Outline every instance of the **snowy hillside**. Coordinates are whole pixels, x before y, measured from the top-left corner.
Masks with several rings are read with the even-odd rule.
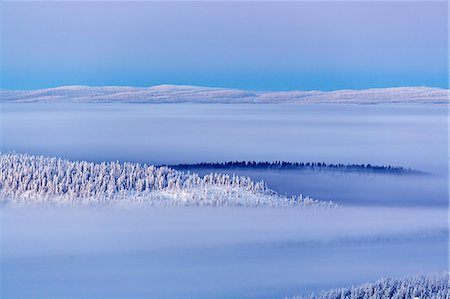
[[[304,297],[296,296],[290,299],[340,299],[363,298],[381,298],[404,299],[420,298],[423,299],[441,299],[450,298],[449,277],[449,272],[443,274],[412,276],[401,279],[382,278],[374,283],[369,283],[349,288],[336,289],[322,292],[316,295],[312,294]]]
[[[303,196],[289,197],[282,196],[267,188],[263,181],[255,182],[248,177],[232,176],[220,174],[211,174],[201,177],[194,173],[177,171],[167,167],[157,167],[130,163],[108,162],[99,163],[77,162],[48,157],[12,154],[1,154],[0,159],[0,201],[4,203],[25,204],[51,204],[74,205],[113,204],[127,205],[136,204],[155,206],[294,206],[309,205],[336,206],[332,203],[316,201]]]
[[[327,92],[319,91],[260,92],[243,91],[234,89],[173,85],[160,85],[146,88],[138,87],[107,86],[103,87],[75,86],[67,86],[45,89],[24,91],[0,90],[1,101],[14,102],[103,102],[148,103],[181,103],[185,102],[202,103],[350,103],[365,104],[388,103],[448,103],[449,91],[445,89],[428,87],[414,87],[380,88],[361,90],[340,90]]]

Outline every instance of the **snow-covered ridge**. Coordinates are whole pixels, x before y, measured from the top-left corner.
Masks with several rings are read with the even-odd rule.
[[[324,291],[318,294],[312,294],[308,296],[295,296],[290,299],[341,299],[364,298],[391,298],[395,299],[406,298],[416,298],[439,299],[450,298],[449,277],[449,273],[445,272],[441,274],[435,274],[411,276],[400,279],[384,278],[379,280],[374,283],[369,283],[349,288],[336,289],[328,291]]]
[[[65,86],[47,89],[31,90],[0,90],[0,97],[3,102],[58,102],[111,103],[115,102],[128,103],[182,103],[186,102],[199,103],[345,103],[366,104],[389,103],[423,103],[448,104],[450,94],[448,89],[429,87],[412,87],[378,88],[359,90],[315,91],[262,92],[256,92],[233,89],[175,85],[159,85],[145,88],[141,87],[106,86],[100,87],[78,86]]]
[[[152,206],[278,206],[336,206],[330,202],[322,202],[301,196],[289,197],[282,196],[269,189],[263,181],[255,182],[246,177],[213,173],[202,177],[194,173],[178,171],[167,167],[159,167],[130,163],[109,162],[97,163],[82,161],[70,161],[61,159],[21,154],[0,154],[0,202],[29,205],[55,204],[68,205],[83,205],[106,204],[132,205],[136,204]]]

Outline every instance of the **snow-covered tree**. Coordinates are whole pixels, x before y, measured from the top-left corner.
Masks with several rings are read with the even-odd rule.
[[[327,291],[323,291],[318,294],[312,294],[305,296],[295,296],[290,299],[351,299],[355,298],[368,299],[382,299],[386,298],[393,299],[412,299],[416,298],[425,299],[450,299],[449,276],[448,271],[440,274],[435,274],[411,276],[399,279],[387,278],[383,278],[373,283],[368,283],[348,288],[335,289]]]
[[[97,163],[82,161],[72,161],[55,158],[22,154],[0,154],[0,201],[7,202],[30,204],[56,203],[63,204],[86,205],[100,203],[119,203],[123,204],[134,203],[140,203],[151,205],[188,206],[193,205],[218,206],[222,205],[255,206],[281,206],[314,205],[335,206],[332,202],[321,202],[300,196],[290,198],[280,195],[269,189],[263,181],[255,182],[247,177],[215,173],[208,174],[202,177],[194,173],[179,171],[166,167],[149,166],[136,163],[105,162]]]

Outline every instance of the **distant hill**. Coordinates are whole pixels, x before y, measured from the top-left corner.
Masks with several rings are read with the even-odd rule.
[[[19,102],[23,103],[36,102],[68,102],[99,103],[112,103],[116,102],[125,103],[231,103],[297,103],[301,104],[312,103],[342,103],[365,104],[394,103],[414,103],[447,104],[449,100],[450,90],[430,87],[411,87],[377,88],[361,90],[313,91],[296,91],[276,92],[248,91],[233,89],[175,85],[159,85],[151,87],[134,87],[112,86],[97,87],[81,86],[65,86],[53,88],[34,90],[0,90],[0,97],[2,102]]]

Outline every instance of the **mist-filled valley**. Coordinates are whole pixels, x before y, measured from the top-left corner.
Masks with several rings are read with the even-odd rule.
[[[6,204],[0,209],[2,244],[2,298],[282,298],[373,281],[383,277],[399,277],[423,273],[440,273],[448,268],[448,202],[447,105],[343,105],[123,104],[40,103],[32,104],[3,103],[1,109],[1,152],[68,159],[75,166],[78,160],[99,163],[113,161],[138,163],[126,165],[132,169],[152,165],[171,165],[235,161],[262,161],[317,162],[331,164],[359,164],[410,169],[415,171],[402,173],[351,171],[266,169],[250,168],[218,169],[198,168],[182,169],[203,176],[211,172],[248,177],[254,181],[264,180],[268,187],[281,196],[304,195],[320,201],[333,201],[339,207],[285,206],[276,208],[262,207],[213,207],[191,208],[95,206],[31,207]]]
[[[269,161],[314,162],[398,166],[426,172],[428,175],[399,175],[363,173],[308,172],[248,169],[217,170],[213,169],[190,169],[204,175],[210,172],[237,173],[258,180],[265,180],[269,187],[281,194],[294,195],[302,194],[320,200],[331,200],[344,205],[407,206],[446,206],[448,201],[447,128],[447,105],[317,105],[173,104],[55,104],[40,103],[36,104],[3,104],[1,116],[2,132],[2,153],[14,152],[96,162],[113,161],[135,162],[157,165],[174,165],[185,163],[240,161]]]
[[[3,1],[0,5],[0,299],[450,299],[449,46],[449,4],[443,1],[55,1]]]

